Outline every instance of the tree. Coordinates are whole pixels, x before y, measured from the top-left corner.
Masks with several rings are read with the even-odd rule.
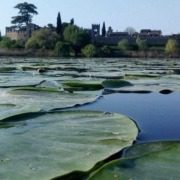
[[[60,12],[59,11],[57,18],[57,25],[56,30],[57,34],[62,35],[62,24]]]
[[[123,51],[125,51],[129,49],[129,41],[126,39],[121,40],[118,44],[118,48]]]
[[[70,21],[70,24],[73,25],[74,25],[74,19],[73,17]]]
[[[102,32],[102,36],[105,37],[106,35],[106,29],[105,22],[103,22]]]
[[[166,54],[171,56],[175,54],[177,51],[177,41],[173,39],[169,39],[167,43],[166,42],[165,51]]]
[[[54,49],[56,44],[59,40],[59,37],[57,33],[52,31],[49,29],[43,29],[33,32],[32,37],[28,40],[26,44],[26,48],[31,49]]]
[[[3,37],[1,41],[0,42],[0,48],[4,48],[8,49],[13,48],[13,46],[15,43],[15,41],[13,41],[9,38],[7,37]]]
[[[13,48],[20,49],[24,49],[25,47],[25,42],[21,40],[16,40],[13,46]]]
[[[49,23],[48,25],[47,23],[47,28],[48,28],[53,31],[56,29],[53,24]]]
[[[93,44],[89,44],[85,46],[82,50],[83,55],[89,58],[89,57],[93,57],[96,56],[97,51],[95,46]]]
[[[33,4],[29,4],[31,3],[23,2],[25,3],[20,3],[15,6],[14,8],[18,9],[19,11],[17,16],[12,17],[12,21],[11,22],[12,24],[16,24],[20,27],[25,24],[27,27],[32,21],[33,15],[37,15],[38,14],[37,9],[37,7]]]
[[[125,32],[129,32],[127,33],[132,36],[135,32],[136,34],[136,30],[132,27],[127,27],[125,30]]]
[[[112,51],[110,47],[106,45],[105,44],[102,48],[101,46],[100,52],[100,56],[103,57],[110,57],[112,55]]]
[[[140,39],[139,36],[136,40],[136,43],[138,47],[138,49],[144,51],[148,49],[147,40]]]
[[[68,25],[65,29],[63,34],[64,38],[65,41],[69,42],[72,46],[74,50],[75,54],[76,57],[81,50],[81,48],[90,43],[90,37],[88,33],[81,28],[77,27],[79,26],[72,25]]]
[[[56,55],[62,57],[66,57],[70,56],[70,53],[71,47],[69,43],[67,43],[59,41],[59,42],[56,43],[55,50]]]

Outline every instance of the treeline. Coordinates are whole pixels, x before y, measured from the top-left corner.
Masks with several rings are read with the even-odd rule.
[[[158,55],[172,57],[179,57],[179,47],[175,39],[169,39],[165,47],[149,46],[148,45],[145,40],[137,39],[136,44],[132,45],[125,39],[119,42],[116,46],[100,45],[91,43],[91,38],[89,34],[83,29],[75,25],[71,24],[63,23],[62,26],[63,29],[60,34],[57,33],[55,27],[50,27],[52,28],[47,27],[33,32],[31,37],[27,41],[13,40],[7,37],[0,37],[0,48],[4,49],[13,50],[15,49],[20,51],[22,50],[26,50],[32,53],[36,53],[40,55],[46,52],[47,57],[49,51],[49,56],[68,57],[137,57],[139,56],[144,57],[148,56],[153,57]]]
[[[28,50],[35,53],[39,51],[39,54],[46,52],[46,56],[48,53],[52,56],[71,57],[118,57],[122,56],[126,57],[137,56],[146,56],[147,52],[156,53],[160,52],[164,55],[172,56],[176,56],[179,52],[179,48],[177,42],[173,39],[169,39],[165,47],[158,47],[148,46],[147,41],[137,38],[135,45],[130,44],[127,39],[122,40],[115,46],[103,45],[99,45],[91,41],[91,35],[89,31],[82,28],[74,24],[74,19],[71,19],[69,23],[62,23],[61,16],[58,12],[57,18],[57,22],[56,26],[49,24],[45,27],[38,30],[32,32],[30,38],[25,41],[19,40],[12,40],[7,37],[0,37],[0,48],[9,49],[24,50]],[[12,23],[20,29],[24,24],[27,28],[32,22],[33,15],[38,15],[37,8],[34,4],[30,4],[26,2],[20,3],[15,6],[19,11],[17,16],[12,17]],[[102,29],[102,36],[105,36],[105,22]]]
[[[165,56],[169,56],[174,57],[178,56],[179,52],[179,47],[175,39],[169,39],[165,47],[149,46],[145,40],[137,39],[136,44],[132,45],[125,39],[121,41],[116,46],[100,45],[91,43],[91,38],[89,34],[83,29],[73,24],[67,23],[62,23],[62,28],[60,31],[55,28],[57,27],[50,26],[52,27],[47,27],[33,32],[31,37],[27,41],[13,40],[7,37],[0,37],[0,48],[11,49],[20,49],[31,50],[32,53],[38,51],[40,55],[42,53],[45,51],[50,52],[50,56],[71,57],[120,57],[143,56],[147,56],[148,52],[151,52],[152,56],[156,56],[156,54],[161,52]]]

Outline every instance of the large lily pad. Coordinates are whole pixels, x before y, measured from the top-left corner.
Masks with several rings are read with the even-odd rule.
[[[33,105],[35,106],[23,105],[25,106],[17,106],[13,104],[0,104],[0,123],[5,120],[18,115],[23,115],[29,113],[36,113],[41,111],[41,109],[37,106]]]
[[[93,167],[96,162],[100,161],[117,152],[123,148],[131,145],[136,138],[138,130],[135,124],[128,118],[122,115],[98,112],[86,111],[68,111],[66,112],[52,113],[41,115],[36,117],[28,115],[23,122],[16,123],[16,127],[5,129],[1,129],[0,134],[0,142],[1,146],[0,151],[1,156],[0,159],[0,173],[1,179],[14,180],[25,180],[23,179],[39,180],[52,178],[56,176],[65,174],[75,170],[86,171]],[[18,121],[18,118],[14,117],[14,121]]]
[[[165,180],[174,179],[172,180],[180,179],[179,167],[180,165],[180,156],[179,158],[180,150],[180,142],[158,142],[154,143],[135,145],[125,151],[123,158],[112,162],[106,165],[89,178],[89,180],[118,180],[125,179],[123,180],[130,179],[137,180],[141,179],[152,180]]]
[[[46,111],[53,109],[60,108],[72,107],[78,104],[81,105],[87,103],[93,102],[99,97],[95,94],[85,93],[75,92],[77,93],[72,93],[60,91],[57,90],[57,88],[44,88],[38,87],[36,88],[24,88],[12,89],[8,92],[7,92],[2,96],[0,96],[1,98],[1,103],[6,104],[8,104],[12,102],[16,104],[17,105],[22,105],[26,104],[30,106],[35,106],[40,108]]]

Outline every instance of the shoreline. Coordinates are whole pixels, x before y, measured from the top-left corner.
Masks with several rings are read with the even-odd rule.
[[[49,57],[56,58],[89,58],[81,55],[77,56],[57,56],[53,50],[41,49],[37,50],[30,49],[32,50],[20,49],[0,49],[0,57],[33,57],[46,57],[51,58]],[[128,51],[121,53],[117,54],[111,53],[113,54],[108,56],[104,56],[88,57],[91,58],[130,58],[134,59],[137,58],[141,58],[145,59],[147,58],[154,59],[158,58],[159,59],[164,59],[168,58],[169,59],[173,59],[180,58],[180,54],[179,53],[174,55],[175,56],[167,56],[164,52],[152,51]]]

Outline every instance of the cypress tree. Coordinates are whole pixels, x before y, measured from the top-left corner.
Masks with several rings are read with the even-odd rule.
[[[105,37],[106,35],[106,29],[105,22],[103,22],[102,32],[102,36]]]
[[[74,19],[73,17],[70,21],[70,24],[73,25],[74,25]]]
[[[62,35],[62,24],[60,12],[59,11],[57,18],[57,23],[56,32],[60,35]]]

